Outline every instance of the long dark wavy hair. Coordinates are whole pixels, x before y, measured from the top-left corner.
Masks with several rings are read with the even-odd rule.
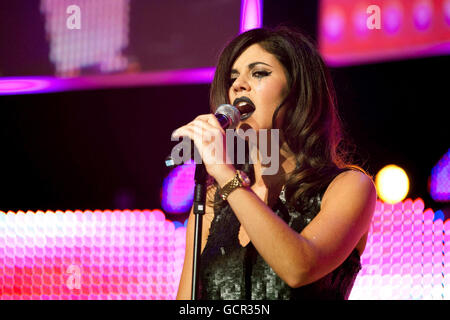
[[[281,107],[286,108],[284,119],[280,130],[288,146],[295,156],[297,165],[296,169],[286,177],[285,187],[286,197],[288,204],[300,210],[308,203],[311,197],[324,190],[335,176],[349,168],[360,170],[372,178],[364,169],[353,163],[355,145],[345,136],[343,125],[338,113],[335,93],[330,74],[324,62],[313,41],[299,31],[290,27],[280,26],[274,29],[264,28],[254,29],[241,34],[228,43],[220,55],[213,81],[210,90],[210,104],[212,113],[221,104],[230,103],[228,95],[230,85],[230,74],[233,63],[248,47],[254,44],[258,44],[265,50],[274,55],[285,68],[289,92],[284,102],[275,110],[272,120],[272,128],[275,128],[275,120]],[[253,165],[247,163],[242,165],[234,165],[239,169],[244,170],[254,180]]]

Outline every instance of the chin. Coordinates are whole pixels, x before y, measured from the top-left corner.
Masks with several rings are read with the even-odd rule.
[[[251,129],[255,130],[254,127],[249,120],[249,119],[245,120],[244,120],[240,122],[236,129],[240,129],[244,131],[248,131],[246,130]]]
[[[246,131],[250,129],[254,130],[257,134],[260,130],[268,130],[272,129],[271,124],[267,123],[258,122],[257,119],[253,118],[254,117],[250,117],[248,118],[240,121],[239,126],[238,124],[237,129],[240,129]]]

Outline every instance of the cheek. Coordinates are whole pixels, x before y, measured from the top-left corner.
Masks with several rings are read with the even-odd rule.
[[[286,88],[280,85],[276,84],[271,84],[266,86],[261,83],[261,87],[257,88],[259,94],[258,94],[261,105],[264,106],[265,111],[273,113],[277,107],[281,104],[286,96]]]
[[[284,100],[287,95],[287,88],[281,84],[273,84],[269,87],[265,89],[264,94],[260,94],[261,102],[264,107],[264,118],[265,126],[272,127],[272,118],[275,111],[281,104]],[[275,122],[275,128],[282,128],[283,124],[283,120],[286,112],[285,106],[282,106],[278,112]]]

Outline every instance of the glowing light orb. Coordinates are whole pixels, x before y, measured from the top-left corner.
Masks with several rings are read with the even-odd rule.
[[[404,12],[403,14],[403,9],[400,3],[396,3],[394,2],[387,6],[383,12],[383,16],[382,20],[384,24],[383,26],[386,31],[391,34],[392,34],[396,33],[400,28],[402,23]]]
[[[378,194],[381,199],[385,202],[393,204],[401,201],[405,198],[408,193],[409,189],[409,179],[405,171],[401,168],[395,165],[388,165],[381,169],[376,176],[375,182],[377,189]]]
[[[191,161],[187,163],[174,168],[164,180],[161,196],[161,205],[164,210],[171,213],[183,213],[189,211],[192,205],[194,196],[194,187],[195,163]]]
[[[344,12],[338,8],[333,8],[325,13],[322,27],[325,35],[330,41],[335,41],[340,40],[343,35],[346,23],[345,18]]]
[[[431,1],[420,1],[415,5],[413,16],[414,14],[414,22],[417,29],[422,31],[428,29],[428,28],[431,24],[431,22],[433,14],[433,6]]]

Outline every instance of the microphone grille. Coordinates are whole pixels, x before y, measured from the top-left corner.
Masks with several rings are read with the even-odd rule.
[[[240,121],[240,119],[241,115],[239,110],[234,106],[230,104],[221,104],[216,110],[215,114],[220,114],[224,115],[232,121],[228,127],[228,128],[232,129],[236,128]]]

